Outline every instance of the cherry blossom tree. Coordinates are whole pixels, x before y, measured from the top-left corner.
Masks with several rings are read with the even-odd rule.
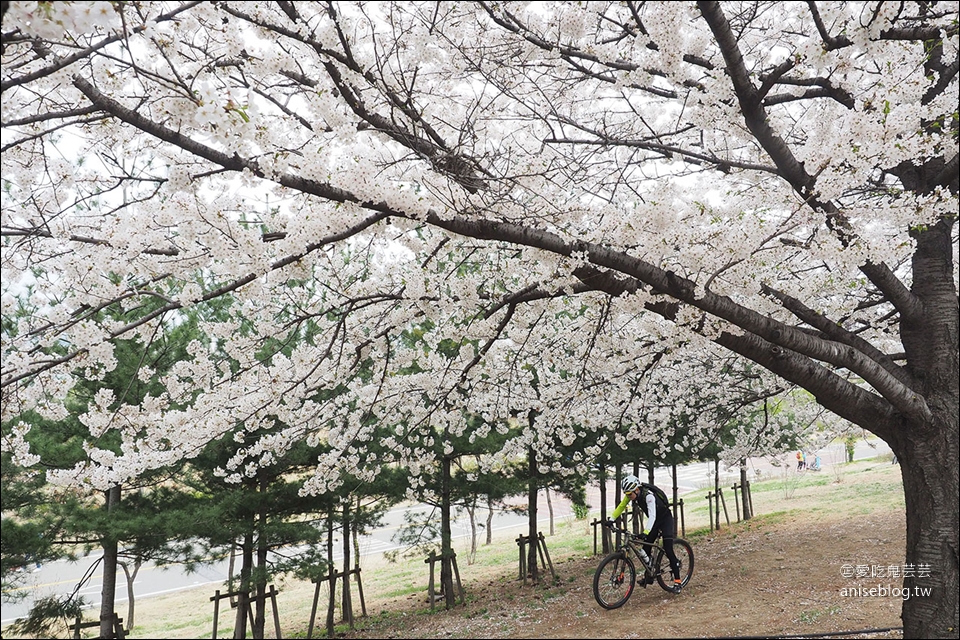
[[[907,563],[931,569],[904,579],[904,587],[932,589],[902,605],[905,637],[952,637],[958,627],[958,373],[958,6],[956,2],[770,3],[337,3],[187,2],[11,2],[2,6],[3,313],[27,296],[37,310],[3,345],[4,448],[24,464],[32,459],[16,417],[30,410],[56,418],[71,387],[70,369],[101,377],[114,366],[113,340],[148,335],[157,321],[232,294],[229,316],[205,325],[232,364],[199,345],[163,379],[167,394],[141,409],[150,426],[124,438],[121,455],[104,455],[91,445],[89,460],[54,480],[105,488],[187,456],[242,422],[252,442],[223,472],[237,480],[297,441],[326,441],[330,448],[304,490],[325,492],[345,470],[362,479],[375,471],[359,459],[376,423],[400,425],[384,444],[413,474],[432,457],[432,433],[462,435],[464,410],[495,426],[514,413],[537,416],[499,455],[514,457],[563,428],[601,434],[641,409],[650,363],[665,350],[721,347],[806,390],[826,409],[886,440],[901,462],[907,509]],[[128,324],[93,321],[106,304],[134,306],[147,297],[164,301],[156,312]],[[111,429],[110,407],[91,407],[86,422]],[[400,335],[430,324],[419,349],[404,348]],[[297,345],[266,360],[259,353],[268,338]],[[289,425],[266,440],[255,438],[262,425]],[[451,359],[441,347],[446,339],[463,345]]]

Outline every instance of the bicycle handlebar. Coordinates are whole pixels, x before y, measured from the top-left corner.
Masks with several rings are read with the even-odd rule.
[[[624,528],[619,527],[614,523],[608,521],[603,523],[603,526],[608,529],[615,533],[620,533],[631,537],[639,539],[645,537],[641,534],[634,534],[631,530]]]

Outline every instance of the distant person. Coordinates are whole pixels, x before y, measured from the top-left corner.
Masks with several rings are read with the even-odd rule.
[[[39,559],[35,559],[35,556],[32,554],[27,554],[25,558],[27,562],[35,564],[35,568],[33,570],[34,573],[38,572],[42,569],[42,564]],[[19,571],[23,571],[24,569],[20,567]]]
[[[805,466],[805,454],[799,449],[796,454],[797,462],[797,471],[802,471]]]
[[[628,475],[622,479],[621,485],[624,495],[623,499],[613,512],[608,525],[621,516],[630,502],[642,497],[642,504],[646,504],[646,515],[643,542],[653,543],[662,535],[662,546],[669,560],[674,580],[672,593],[679,594],[683,585],[680,576],[680,564],[675,554],[673,542],[676,534],[675,522],[665,492],[653,484],[643,483],[634,475]],[[653,577],[645,575],[644,584],[653,584]],[[649,557],[651,549],[648,545],[643,547]]]

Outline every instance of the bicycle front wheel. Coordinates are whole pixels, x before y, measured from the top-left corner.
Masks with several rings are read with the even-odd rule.
[[[599,605],[607,610],[619,608],[629,599],[636,581],[636,570],[633,561],[622,551],[618,551],[609,555],[601,562],[596,571],[593,582],[593,590],[595,598]]]
[[[679,563],[679,573],[681,580],[681,587],[686,587],[692,576],[694,567],[694,556],[692,548],[688,542],[676,537],[673,542],[673,549]],[[656,569],[656,579],[660,587],[667,591],[673,591],[674,581],[669,559],[662,549],[658,552],[654,565]]]

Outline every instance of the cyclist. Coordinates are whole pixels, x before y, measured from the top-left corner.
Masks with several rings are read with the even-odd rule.
[[[676,532],[673,514],[670,510],[666,494],[653,484],[643,483],[635,476],[631,474],[623,478],[621,485],[624,495],[623,499],[613,512],[608,524],[612,526],[613,521],[621,516],[630,502],[642,497],[647,509],[643,535],[644,542],[652,543],[662,534],[664,550],[670,562],[671,570],[674,578],[673,593],[680,593],[682,582],[680,576],[680,564],[675,554],[673,542]],[[644,576],[645,584],[652,584],[654,580],[652,576]],[[650,556],[651,548],[645,545],[644,549]]]

